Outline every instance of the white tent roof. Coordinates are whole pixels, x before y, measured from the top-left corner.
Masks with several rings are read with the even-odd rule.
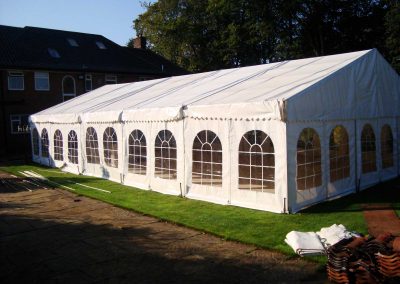
[[[372,49],[358,52],[289,61],[246,67],[208,72],[126,84],[107,85],[45,110],[31,116],[32,122],[76,123],[83,120],[88,122],[133,121],[166,121],[180,119],[184,116],[200,118],[232,119],[257,119],[302,120],[311,119],[324,120],[341,118],[368,117],[387,115],[398,115],[400,107],[400,79],[397,74],[376,50]]]

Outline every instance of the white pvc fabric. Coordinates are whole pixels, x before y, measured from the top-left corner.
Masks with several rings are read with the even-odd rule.
[[[365,51],[217,71],[125,84],[107,85],[33,115],[30,118],[32,129],[37,128],[39,135],[45,127],[49,135],[49,158],[42,157],[41,150],[32,158],[38,163],[62,168],[67,171],[101,177],[136,187],[223,204],[228,204],[276,212],[296,212],[310,205],[363,189],[378,182],[394,177],[399,174],[400,78],[377,51],[373,49]],[[261,131],[272,140],[274,160],[273,190],[251,190],[239,189],[239,145],[244,133],[255,130]],[[217,186],[192,183],[192,147],[197,134],[205,130],[211,131],[219,137],[222,149],[222,170],[217,174],[222,176],[222,183]],[[299,136],[305,128],[312,128],[319,137],[320,144],[321,184],[299,191],[296,182],[298,177],[297,156]],[[336,126],[343,126],[348,136],[348,160],[349,175],[331,182],[329,147],[331,133]],[[159,162],[156,141],[158,133],[166,130],[171,131],[175,141],[176,156],[166,158],[167,164],[177,174],[170,178],[164,178],[157,173]],[[366,122],[372,126],[376,140],[376,172],[362,173],[362,157],[361,132]],[[389,125],[393,134],[393,166],[382,168],[381,133],[383,125]],[[117,138],[118,148],[112,151],[118,161],[112,167],[105,163],[103,136],[108,127],[112,127]],[[145,138],[146,157],[133,157],[129,143],[129,135],[138,129]],[[91,127],[96,131],[99,163],[88,163],[87,150],[86,131]],[[78,164],[68,160],[68,134],[72,129],[78,134]],[[54,160],[54,132],[60,129],[63,139],[64,161]],[[137,163],[141,163],[141,171],[133,171],[131,163]],[[319,155],[314,148],[313,154]]]

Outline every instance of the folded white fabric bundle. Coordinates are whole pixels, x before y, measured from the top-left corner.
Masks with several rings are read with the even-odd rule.
[[[286,235],[285,242],[294,249],[295,252],[302,256],[307,255],[323,254],[325,251],[324,247],[321,242],[318,235],[313,232],[304,232],[292,231]]]
[[[323,228],[318,232],[316,232],[321,240],[325,247],[327,247],[331,246],[344,239],[350,238],[354,236],[359,238],[359,235],[351,232],[346,229],[342,224],[338,225],[336,224],[331,225],[333,226]]]

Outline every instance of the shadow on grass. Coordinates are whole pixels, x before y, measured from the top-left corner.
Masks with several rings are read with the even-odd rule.
[[[353,212],[362,211],[366,208],[383,209],[391,208],[395,210],[400,210],[400,177],[392,180],[381,183],[360,192],[351,194],[347,196],[315,205],[302,211],[302,213],[318,213],[341,212]]]
[[[108,224],[94,224],[90,222],[66,221],[61,222],[56,216],[46,215],[46,219],[20,215],[1,214],[3,222],[0,222],[0,246],[2,252],[0,258],[0,270],[2,277],[2,283],[40,283],[47,282],[84,283],[103,282],[122,283],[250,283],[287,283],[322,278],[321,273],[311,275],[292,264],[277,263],[273,258],[255,261],[250,259],[243,261],[230,255],[219,254],[203,246],[178,246],[183,237],[177,232],[163,232],[161,237],[150,227],[133,226],[128,224],[121,228],[114,227]]]

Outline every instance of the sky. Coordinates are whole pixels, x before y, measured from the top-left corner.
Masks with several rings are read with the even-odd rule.
[[[39,0],[0,0],[0,25],[5,25],[18,27],[31,26],[95,34],[99,34],[121,45],[126,45],[129,39],[136,36],[136,32],[133,28],[133,21],[137,16],[146,10],[141,5],[142,0]]]

